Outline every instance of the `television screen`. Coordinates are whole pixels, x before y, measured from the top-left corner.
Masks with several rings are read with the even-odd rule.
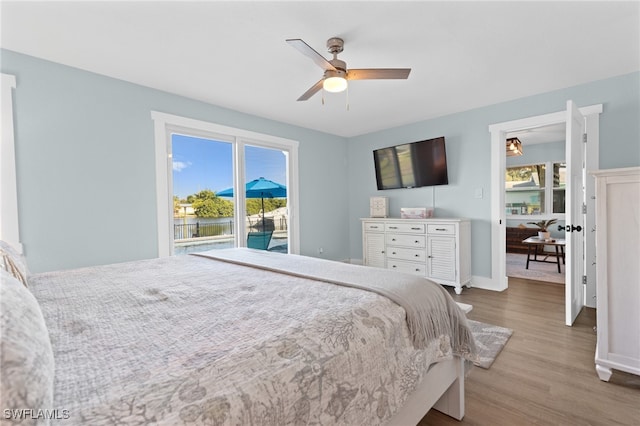
[[[379,190],[440,185],[448,184],[445,142],[444,137],[431,139],[379,149],[373,151],[377,185]]]

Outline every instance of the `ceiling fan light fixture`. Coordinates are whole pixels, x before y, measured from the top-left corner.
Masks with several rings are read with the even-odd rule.
[[[328,77],[324,79],[323,83],[323,87],[326,91],[334,93],[338,93],[346,90],[347,86],[347,82],[345,78],[340,76],[331,76],[333,77]]]

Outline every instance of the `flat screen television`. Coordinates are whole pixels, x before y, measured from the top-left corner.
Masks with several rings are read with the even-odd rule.
[[[377,185],[379,190],[403,188],[412,188],[426,186],[444,185],[448,184],[447,164],[444,136],[432,139],[425,140],[379,149],[373,151]]]

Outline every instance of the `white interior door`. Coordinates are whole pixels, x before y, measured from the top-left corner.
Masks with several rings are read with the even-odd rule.
[[[573,101],[569,100],[567,104],[566,133],[566,191],[565,213],[566,223],[566,270],[565,281],[566,325],[571,326],[584,305],[584,286],[582,280],[584,272],[584,247],[585,223],[582,207],[584,203],[585,186],[584,165],[584,147],[583,136],[585,132],[585,119]]]

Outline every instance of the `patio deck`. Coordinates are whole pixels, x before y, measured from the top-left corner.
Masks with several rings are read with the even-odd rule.
[[[223,235],[219,236],[205,237],[176,240],[174,244],[174,255],[180,255],[206,251],[214,249],[234,248],[234,235]],[[288,253],[288,239],[286,229],[279,231],[274,231],[268,250],[285,253]]]

